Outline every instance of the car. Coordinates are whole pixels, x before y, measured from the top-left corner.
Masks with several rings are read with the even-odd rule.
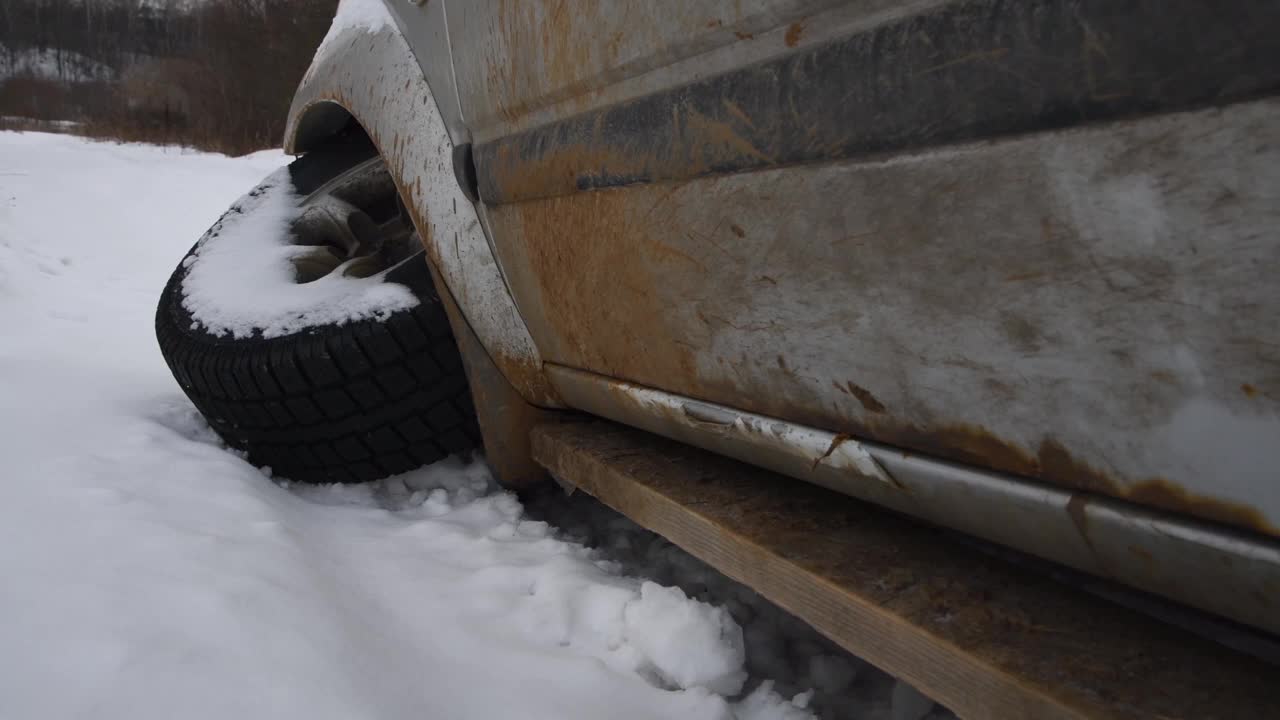
[[[291,103],[284,147],[301,158],[236,205],[175,271],[156,318],[162,348],[179,382],[225,440],[284,478],[325,482],[368,480],[480,446],[499,481],[518,489],[546,478],[530,451],[529,428],[571,410],[677,440],[1275,633],[1280,626],[1280,175],[1280,5],[1264,3],[942,0],[716,0],[682,3],[347,0]],[[276,261],[285,245],[297,288],[319,288],[254,325],[263,276],[244,269]],[[274,237],[218,266],[219,243],[257,233]]]

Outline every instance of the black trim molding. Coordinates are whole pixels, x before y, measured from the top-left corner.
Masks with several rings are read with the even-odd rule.
[[[1280,88],[1280,3],[1275,0],[985,0],[954,3],[784,57],[477,145],[474,152],[480,198],[494,205],[585,190],[856,157],[1222,104],[1268,95]]]

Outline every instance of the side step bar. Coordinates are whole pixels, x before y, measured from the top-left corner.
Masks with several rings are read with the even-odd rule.
[[[1271,633],[1280,634],[1280,541],[1273,537],[1252,534],[1093,493],[1071,490],[948,462],[883,445],[548,363],[548,374],[568,406],[740,460],[1075,569],[1154,593]]]
[[[907,681],[964,718],[1201,718],[1280,717],[1280,669],[955,543],[945,533],[840,494],[604,420],[571,420],[539,424],[532,431],[534,458],[564,484],[581,489],[793,613],[854,654]]]

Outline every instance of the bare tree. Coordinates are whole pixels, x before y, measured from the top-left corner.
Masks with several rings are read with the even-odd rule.
[[[56,78],[29,73],[21,78],[0,75],[0,115],[32,113],[37,103],[41,116],[85,120],[90,132],[133,140],[179,142],[232,152],[243,152],[278,144],[290,98],[333,14],[337,0],[151,0],[0,0],[0,69],[17,67],[35,51],[52,51]]]

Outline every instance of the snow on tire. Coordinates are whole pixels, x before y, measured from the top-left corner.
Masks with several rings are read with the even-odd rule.
[[[387,249],[345,259],[335,250],[335,268],[327,282],[296,281],[290,259],[324,244],[316,238],[292,237],[289,222],[302,212],[307,198],[358,168],[380,163],[367,146],[313,151],[267,179],[237,203],[204,235],[174,272],[159,299],[155,330],[163,355],[180,386],[218,434],[232,447],[247,452],[250,462],[270,467],[276,476],[303,482],[360,482],[401,472],[479,447],[479,434],[461,359],[421,250],[390,259],[385,269],[359,277],[347,277],[343,269],[363,265]],[[396,202],[367,197],[361,200],[376,219]],[[260,323],[243,317],[254,301],[261,303]],[[350,225],[378,226],[366,216]],[[368,196],[369,181],[356,182]]]

